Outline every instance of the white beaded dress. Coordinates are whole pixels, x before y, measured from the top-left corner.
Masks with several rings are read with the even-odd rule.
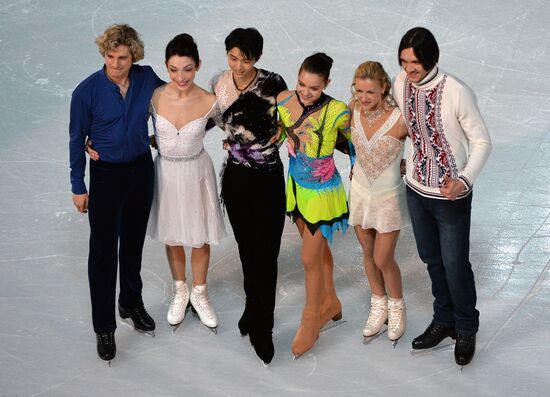
[[[217,244],[226,234],[217,188],[215,172],[211,158],[204,148],[203,142],[207,121],[219,111],[216,101],[207,114],[189,122],[178,130],[173,124],[157,112],[151,102],[151,113],[154,127],[158,153],[155,159],[155,180],[154,197],[149,220],[147,232],[150,237],[171,246],[189,246],[198,248],[205,244]]]
[[[359,225],[364,229],[374,229],[381,233],[386,233],[401,229],[405,223],[408,215],[404,183],[399,170],[404,148],[404,142],[392,136],[387,134],[398,121],[402,115],[396,107],[384,124],[368,139],[361,124],[360,111],[356,105],[353,118],[352,133],[352,139],[357,155],[357,159],[353,169],[353,177],[351,182],[349,202],[350,206],[349,225]]]

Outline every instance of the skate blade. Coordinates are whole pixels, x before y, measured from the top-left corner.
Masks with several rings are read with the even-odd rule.
[[[108,366],[110,369],[111,365],[111,360],[109,360],[108,362]]]
[[[338,327],[346,323],[346,320],[342,319],[335,321],[331,320],[320,329],[320,334],[324,333],[330,330]]]
[[[179,323],[174,325],[170,324],[172,329],[172,334],[175,334],[178,328],[182,325],[183,321]]]
[[[139,332],[143,334],[145,334],[153,338],[157,337],[156,336],[155,330],[151,331],[146,331],[137,329],[135,329]]]
[[[387,331],[388,330],[384,329],[377,333],[377,334],[370,336],[367,337],[363,336],[363,345],[368,345],[372,342],[377,339]]]
[[[146,330],[142,330],[135,327],[133,321],[129,318],[127,319],[121,319],[121,324],[125,325],[129,327],[142,334],[146,334],[154,338],[156,336],[155,331],[155,330],[150,331]]]
[[[454,349],[455,343],[453,340],[452,342],[445,344],[436,346],[431,348],[423,349],[412,349],[410,353],[413,356],[417,356],[428,355],[435,352],[451,350],[451,348]]]
[[[299,359],[303,354],[297,354],[293,356],[293,361],[295,361]]]
[[[203,326],[210,330],[212,334],[217,335],[217,326],[215,327],[211,327],[203,323],[200,319],[200,317],[193,307],[191,305],[191,310],[195,318],[199,319],[199,320]]]
[[[392,341],[391,340],[392,346],[394,349],[395,349],[399,341],[399,339],[397,339]]]

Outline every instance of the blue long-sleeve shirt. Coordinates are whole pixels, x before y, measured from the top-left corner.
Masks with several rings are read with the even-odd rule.
[[[104,68],[93,74],[79,84],[73,92],[70,107],[69,144],[72,193],[77,194],[87,193],[84,181],[86,163],[86,158],[84,148],[86,137],[90,137],[95,151],[99,151],[101,160],[109,162],[128,162],[149,150],[148,126],[149,108],[150,99],[155,88],[164,83],[149,66],[133,65],[129,73],[129,86],[125,99],[120,93],[120,88],[107,77]]]

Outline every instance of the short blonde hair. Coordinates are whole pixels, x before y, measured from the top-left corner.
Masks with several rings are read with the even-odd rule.
[[[113,24],[107,28],[103,34],[97,37],[95,41],[98,46],[100,54],[104,57],[107,51],[111,51],[120,45],[124,45],[128,47],[132,56],[132,62],[138,62],[144,58],[144,45],[135,29],[126,24]]]
[[[386,88],[383,94],[382,98],[387,98],[390,93],[391,87],[391,81],[388,75],[381,64],[375,61],[366,61],[358,66],[355,71],[351,86],[351,92],[353,97],[355,93],[355,79],[367,79],[378,80],[381,85],[385,84]]]

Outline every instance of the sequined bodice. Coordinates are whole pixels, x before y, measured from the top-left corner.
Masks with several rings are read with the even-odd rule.
[[[357,159],[369,183],[372,184],[383,174],[385,180],[380,183],[389,187],[399,184],[401,180],[400,169],[400,163],[404,148],[404,143],[396,138],[386,134],[399,119],[400,115],[399,109],[395,108],[390,116],[386,121],[374,134],[369,140],[367,137],[361,124],[359,111],[356,107],[354,110],[354,122],[352,128],[352,141],[355,147],[357,155]]]

